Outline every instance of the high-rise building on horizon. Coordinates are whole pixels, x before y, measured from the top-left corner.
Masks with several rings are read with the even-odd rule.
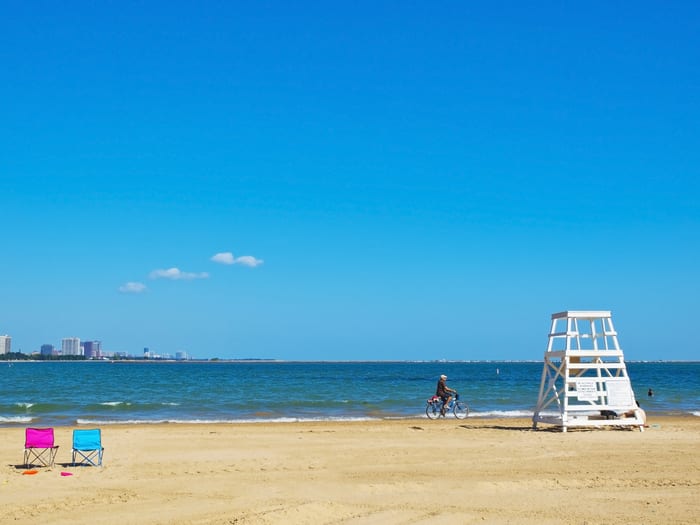
[[[40,348],[40,354],[43,356],[50,356],[54,355],[55,351],[55,349],[54,345],[50,344],[42,344]]]
[[[71,355],[76,356],[82,355],[80,340],[80,338],[74,337],[70,337],[68,338],[63,338],[61,348],[62,355],[67,356]]]
[[[101,357],[101,341],[86,341],[82,343],[83,351],[83,355],[87,358],[97,358]]]
[[[1,336],[0,337],[0,353],[6,354],[11,353],[11,337],[8,335],[3,335]]]

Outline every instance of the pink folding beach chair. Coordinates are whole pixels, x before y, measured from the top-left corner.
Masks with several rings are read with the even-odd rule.
[[[26,428],[25,436],[24,464],[26,469],[32,466],[53,466],[58,447],[58,445],[54,445],[54,428]]]

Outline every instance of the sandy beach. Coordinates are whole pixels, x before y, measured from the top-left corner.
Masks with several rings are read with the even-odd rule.
[[[203,425],[128,425],[103,427],[104,467],[70,467],[71,428],[56,428],[56,442],[60,445],[55,468],[39,468],[37,475],[24,475],[21,469],[24,428],[0,428],[0,453],[3,463],[0,490],[0,523],[181,524],[299,524],[378,523],[399,524],[439,523],[587,524],[691,524],[700,521],[700,417],[652,418],[645,432],[626,430],[532,431],[529,419],[479,419],[430,421],[421,419],[357,422],[258,423]]]

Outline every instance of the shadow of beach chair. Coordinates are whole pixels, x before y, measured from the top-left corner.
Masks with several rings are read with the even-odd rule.
[[[86,466],[102,466],[103,449],[101,441],[101,433],[100,429],[74,429],[73,434],[72,461],[73,466],[81,465]]]
[[[26,428],[25,433],[24,467],[28,469],[31,466],[43,466],[50,467],[54,465],[55,457],[59,446],[54,444],[54,428]]]

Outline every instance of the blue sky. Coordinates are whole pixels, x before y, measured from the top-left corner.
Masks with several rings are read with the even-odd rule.
[[[29,352],[67,336],[102,340],[107,351],[188,353],[196,357],[310,359],[542,359],[552,312],[580,309],[611,310],[627,359],[698,359],[698,343],[694,333],[699,308],[700,212],[700,10],[696,3],[599,2],[568,6],[555,2],[526,6],[521,3],[313,2],[128,2],[6,3],[0,27],[2,124],[0,128],[1,262],[0,333],[12,335],[13,349]]]

